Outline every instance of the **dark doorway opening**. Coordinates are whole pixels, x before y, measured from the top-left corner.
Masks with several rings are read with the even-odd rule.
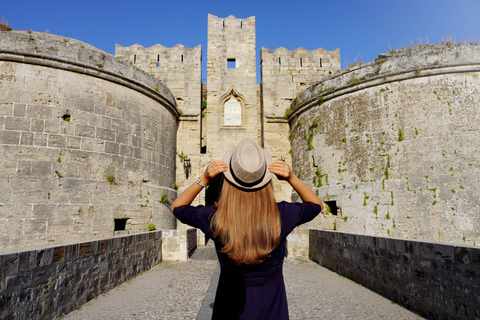
[[[325,201],[325,205],[326,203],[330,209],[330,214],[334,215],[338,215],[338,207],[336,203],[336,201]]]
[[[120,231],[125,230],[126,226],[126,223],[128,219],[114,219],[115,225],[115,227],[114,231]]]

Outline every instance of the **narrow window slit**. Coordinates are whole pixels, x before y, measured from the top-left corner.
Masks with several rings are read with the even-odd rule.
[[[157,67],[160,67],[159,56],[158,54],[157,57]]]
[[[134,64],[136,64],[136,55],[134,55]]]
[[[322,58],[320,58],[320,67],[322,67]]]
[[[301,57],[300,59],[300,65],[302,68],[303,65],[303,61]]]
[[[281,57],[278,58],[279,63],[279,67],[281,67]]]
[[[181,63],[182,65],[184,61],[184,57],[182,54],[181,56]]]

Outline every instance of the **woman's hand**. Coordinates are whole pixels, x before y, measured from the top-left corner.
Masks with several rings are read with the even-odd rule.
[[[205,178],[205,181],[201,181],[202,183],[207,182],[204,184],[208,184],[214,181],[219,179],[221,175],[221,173],[226,172],[228,168],[228,165],[222,160],[215,160],[210,163],[207,167],[201,178]]]
[[[288,181],[292,175],[291,169],[287,163],[283,161],[275,161],[268,168],[270,172],[276,175],[279,180],[284,180]]]
[[[215,160],[208,165],[204,173],[200,177],[200,182],[206,185],[220,178],[221,174],[227,170],[228,166],[224,161],[220,160]],[[190,205],[194,199],[203,188],[197,183],[193,183],[176,198],[172,204],[170,208],[172,213],[176,207],[187,205]]]
[[[286,180],[293,188],[298,194],[304,202],[309,202],[317,204],[321,206],[321,210],[323,210],[324,206],[323,202],[319,199],[315,192],[314,192],[293,173],[290,168],[288,164],[282,161],[276,161],[271,165],[269,166],[269,170],[276,175],[279,180]]]

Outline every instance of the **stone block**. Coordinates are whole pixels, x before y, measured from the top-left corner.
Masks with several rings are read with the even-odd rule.
[[[12,104],[0,103],[0,116],[12,116],[13,114],[13,108]],[[2,101],[4,101],[3,99]]]
[[[32,214],[32,218],[49,218],[56,217],[57,215],[57,205],[49,204],[35,204],[33,205]]]
[[[24,232],[26,235],[37,234],[45,234],[47,230],[47,219],[26,219],[25,222]]]
[[[60,122],[56,120],[45,120],[44,125],[44,132],[47,133],[60,134],[61,131],[59,130],[61,129]]]
[[[26,118],[14,117],[6,117],[5,120],[4,124],[4,128],[7,130],[13,130],[30,131],[30,120]]]
[[[60,125],[61,129],[61,134],[68,136],[73,136],[75,133],[75,124],[71,122],[63,121],[62,121]]]
[[[7,221],[6,234],[14,237],[18,237],[18,236],[23,234],[24,228],[24,220],[15,220],[11,219]]]
[[[96,137],[95,136],[96,129],[92,126],[79,124],[75,124],[75,135],[78,136],[92,138]]]
[[[116,137],[116,133],[115,131],[110,129],[100,128],[97,127],[96,130],[96,138],[102,140],[110,141],[111,142],[115,142]]]
[[[28,286],[32,284],[33,274],[33,272],[26,272],[28,273],[20,274],[16,274],[9,276],[6,277],[6,289],[10,291],[20,286]],[[19,303],[22,304],[21,297],[19,297]]]
[[[47,135],[45,134],[39,133],[35,133],[34,136],[33,145],[36,146],[41,146],[46,147],[47,145]]]
[[[26,105],[24,104],[15,103],[14,106],[13,112],[13,116],[18,117],[25,117],[26,115]]]
[[[51,264],[53,259],[54,248],[48,248],[44,249],[40,249],[36,250],[37,262],[37,266],[41,267],[44,266]]]
[[[81,145],[81,149],[87,151],[100,152],[104,152],[104,141],[95,139],[83,138],[82,137]]]
[[[36,119],[32,119],[31,122],[31,131],[34,132],[43,132],[44,130],[45,124],[45,120]]]
[[[26,113],[27,117],[27,118],[32,119],[45,119],[45,120],[54,118],[53,117],[53,108],[51,107],[39,105],[28,105]]]
[[[94,104],[94,100],[81,99],[80,101],[79,99],[77,106],[78,110],[84,111],[92,113],[94,112],[95,105]]]
[[[119,145],[118,143],[114,143],[106,141],[105,144],[105,152],[110,154],[114,154],[118,155],[119,153]]]
[[[57,148],[58,148],[62,149],[66,147],[66,137],[62,135],[49,134],[48,137],[48,147]]]
[[[83,138],[71,136],[67,136],[66,139],[65,147],[68,149],[80,149],[81,145],[81,139]]]
[[[20,144],[22,145],[26,145],[30,146],[33,145],[34,135],[34,133],[32,132],[22,132],[21,135]]]
[[[35,268],[36,266],[36,251],[32,250],[34,251],[28,251],[20,252],[19,255],[18,270],[19,272],[23,272],[31,270]]]
[[[42,161],[33,161],[31,164],[32,167],[31,172],[32,175],[50,175],[52,172],[52,162]]]
[[[18,131],[0,131],[0,144],[4,144],[19,145],[20,141],[20,132]]]
[[[438,260],[446,261],[446,260],[450,261],[454,261],[455,254],[454,251],[454,246],[435,243],[433,246],[433,250],[435,254],[435,259]]]
[[[16,274],[18,271],[19,257],[18,253],[11,253],[13,254],[8,254],[4,255],[3,276],[7,276]]]

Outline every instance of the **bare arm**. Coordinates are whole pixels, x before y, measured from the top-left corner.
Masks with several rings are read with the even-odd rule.
[[[222,173],[226,171],[228,167],[224,161],[220,160],[215,160],[207,166],[206,170],[200,177],[200,182],[205,185],[207,185],[212,182],[218,179]],[[191,185],[185,190],[175,199],[170,208],[171,212],[177,207],[186,205],[190,205],[194,199],[203,188],[195,182]]]
[[[322,210],[324,209],[324,204],[312,190],[292,172],[288,164],[282,161],[276,161],[271,165],[269,166],[269,170],[276,175],[279,180],[283,180],[287,181],[298,194],[301,198],[303,202],[309,202],[317,204],[321,206]]]

